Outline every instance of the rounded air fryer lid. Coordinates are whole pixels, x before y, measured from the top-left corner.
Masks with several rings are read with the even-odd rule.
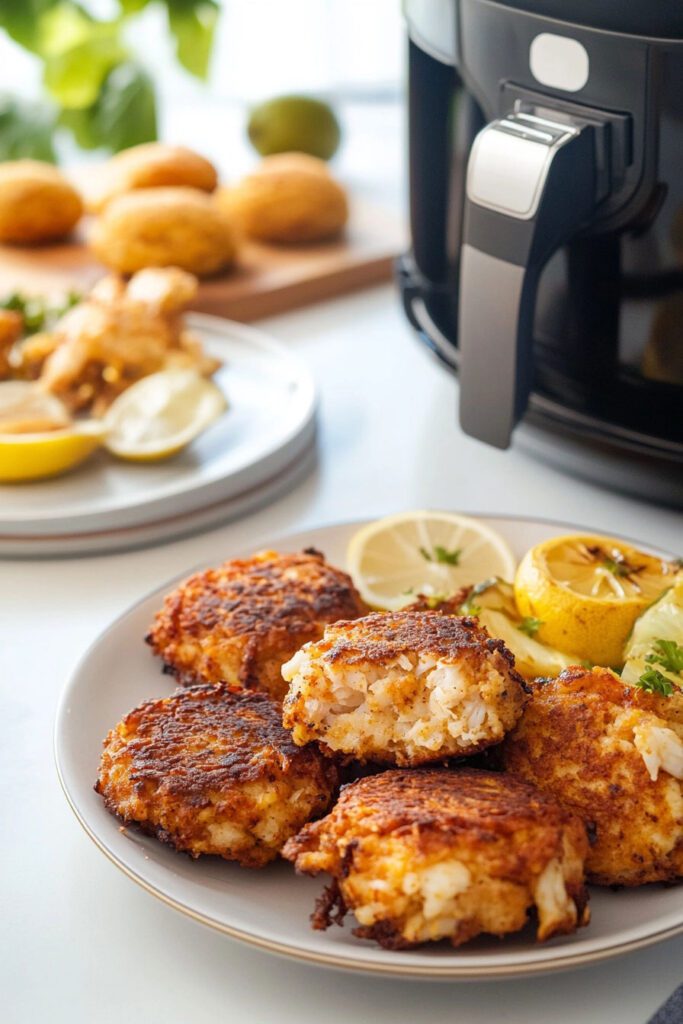
[[[683,40],[683,0],[495,0],[499,5],[587,27],[652,38],[663,38]]]

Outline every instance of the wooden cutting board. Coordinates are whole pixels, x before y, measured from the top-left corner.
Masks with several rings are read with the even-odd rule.
[[[383,209],[358,201],[352,207],[350,221],[344,238],[330,242],[301,246],[268,245],[257,243],[243,243],[237,267],[201,283],[194,309],[246,322],[252,321],[389,280],[392,276],[394,259],[406,246],[406,230],[396,216]],[[15,290],[48,295],[72,289],[83,293],[107,270],[93,258],[85,243],[87,223],[79,235],[67,243],[32,248],[0,246],[0,297]]]

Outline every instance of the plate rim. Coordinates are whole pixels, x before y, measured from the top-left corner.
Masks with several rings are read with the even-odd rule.
[[[68,804],[79,824],[101,853],[128,878],[158,900],[187,917],[233,939],[262,950],[297,961],[354,973],[418,980],[463,981],[500,980],[536,976],[603,962],[667,940],[683,933],[683,917],[679,923],[641,937],[610,945],[605,948],[574,953],[560,952],[554,957],[522,964],[485,965],[378,963],[357,959],[335,952],[326,953],[308,950],[260,936],[217,920],[160,890],[124,863],[104,844],[78,808],[64,777],[60,760],[60,730],[67,713],[67,701],[73,685],[91,654],[106,635],[155,595],[193,573],[209,566],[210,562],[202,561],[182,571],[146,592],[120,612],[90,643],[77,661],[60,693],[53,727],[53,753],[58,780]],[[570,529],[574,532],[596,532],[594,528],[552,518],[485,512],[464,512],[467,517],[509,521]],[[310,531],[358,526],[371,521],[364,517],[330,522],[289,531],[281,540]],[[670,552],[618,532],[612,532],[611,536],[638,545],[657,554],[671,556]],[[254,550],[269,542],[267,536],[253,541]]]
[[[63,534],[74,536],[82,532],[107,532],[111,530],[153,524],[163,517],[164,509],[172,502],[195,495],[185,511],[190,512],[203,506],[205,500],[217,501],[236,496],[264,482],[278,472],[296,447],[309,442],[315,431],[319,405],[319,394],[312,370],[305,359],[268,333],[250,325],[214,315],[189,311],[184,321],[189,328],[219,336],[219,342],[233,340],[240,345],[251,346],[264,355],[271,354],[290,369],[299,391],[300,413],[284,434],[259,458],[228,474],[205,480],[174,491],[172,482],[168,484],[165,491],[150,499],[129,504],[112,504],[103,509],[86,511],[63,511],[55,518],[47,507],[27,517],[12,513],[12,518],[0,519],[0,532],[6,536],[17,537],[36,536],[48,539]],[[245,478],[233,493],[228,484],[236,475]],[[118,525],[109,525],[114,517]]]

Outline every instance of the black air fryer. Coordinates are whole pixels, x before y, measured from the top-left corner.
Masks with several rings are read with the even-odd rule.
[[[402,260],[399,273],[406,311],[421,337],[460,378],[460,424],[468,435],[506,449],[518,424],[520,442],[577,473],[655,500],[683,506],[683,0],[404,0],[409,35],[409,118],[412,251]]]

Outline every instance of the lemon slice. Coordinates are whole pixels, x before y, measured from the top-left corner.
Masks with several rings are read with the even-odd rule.
[[[581,660],[608,667],[622,666],[625,642],[637,617],[671,585],[677,569],[674,565],[633,548],[624,542],[609,537],[588,535],[567,535],[546,541],[527,552],[518,569],[515,579],[515,597],[520,613],[541,621],[536,638]]]
[[[480,622],[488,631],[492,637],[502,639],[515,658],[515,667],[526,678],[553,677],[576,662],[576,659],[540,642],[536,637],[541,624],[535,619],[522,617],[517,608],[512,584],[497,578],[493,578],[476,585],[460,609],[461,613],[476,615]]]
[[[637,619],[627,642],[625,652],[625,664],[621,675],[624,682],[631,684],[638,683],[643,675],[655,671],[683,690],[683,573],[680,573],[667,591]]]
[[[125,391],[113,402],[104,419],[106,432],[105,445],[111,453],[123,459],[135,461],[154,461],[172,456],[188,445],[226,410],[227,402],[223,393],[216,385],[193,370],[169,370],[150,375],[137,382]]]
[[[374,607],[396,610],[410,604],[418,593],[433,596],[450,596],[462,587],[488,576],[500,576],[511,580],[515,569],[515,559],[506,542],[494,531],[477,520],[446,512],[414,511],[389,516],[371,523],[359,530],[351,539],[347,553],[347,565],[356,585],[366,602]]]

